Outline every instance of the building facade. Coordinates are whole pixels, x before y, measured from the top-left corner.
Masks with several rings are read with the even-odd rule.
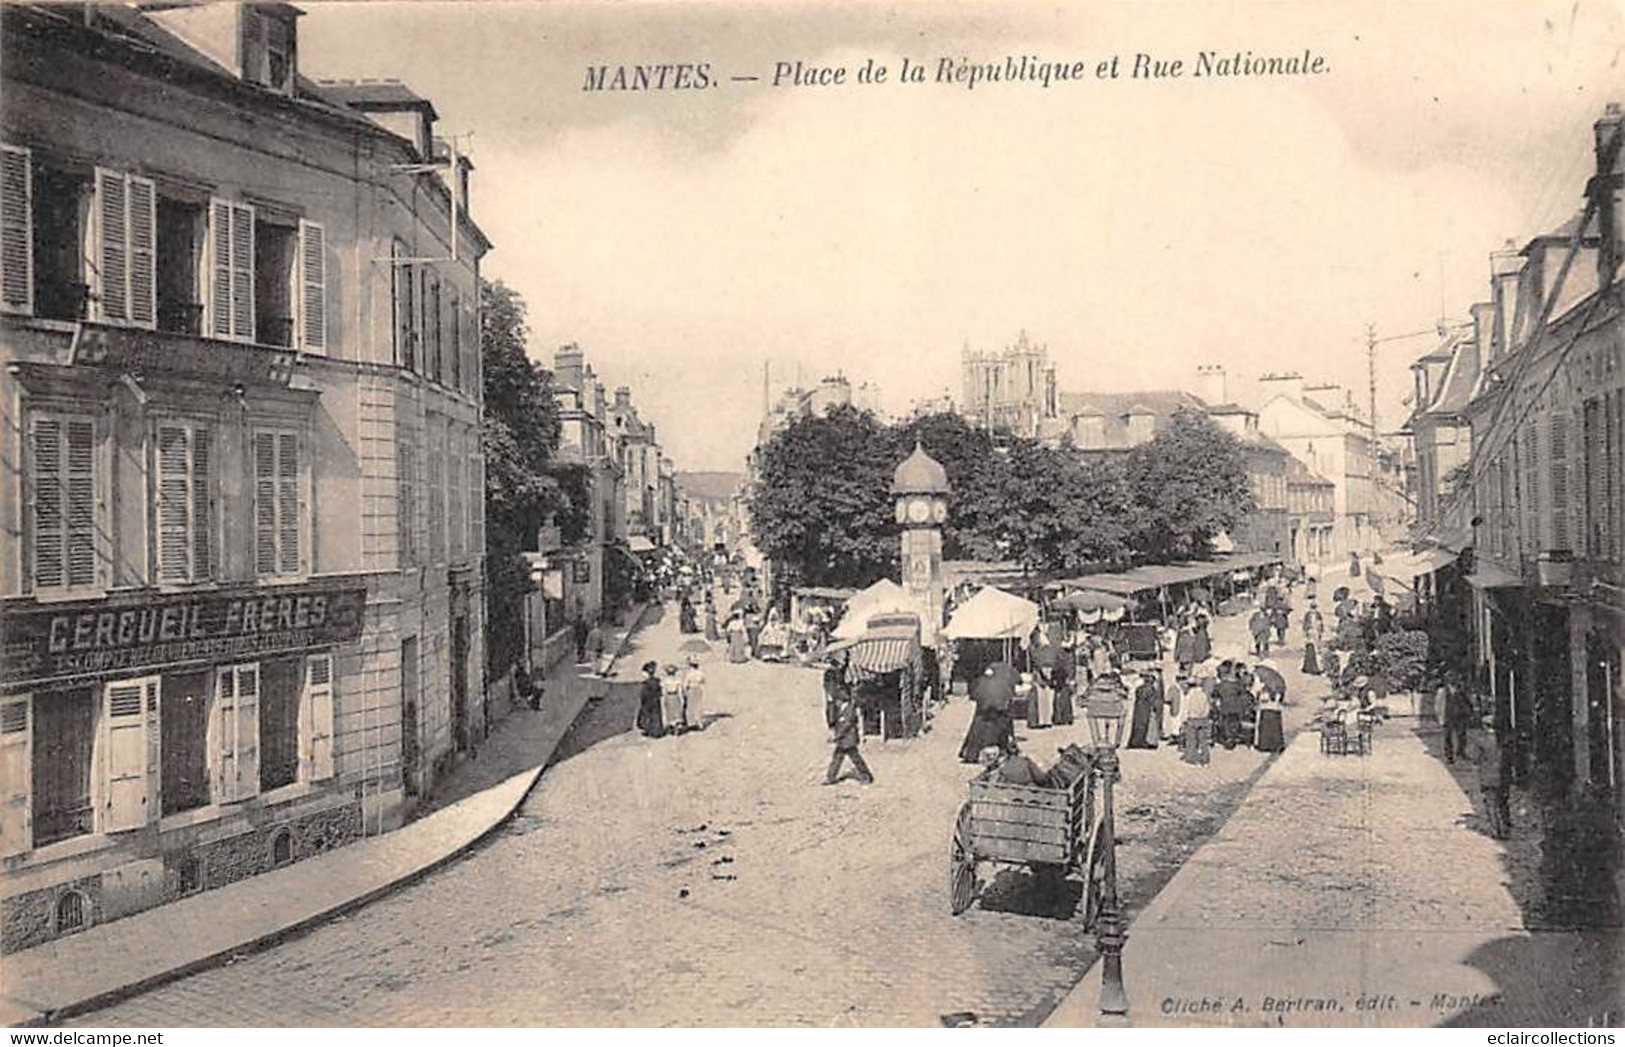
[[[1054,367],[1049,362],[1047,346],[1032,343],[1023,330],[1014,344],[997,351],[973,351],[966,347],[962,354],[961,398],[959,408],[972,425],[993,430],[1004,430],[1018,436],[1037,438],[1060,418],[1060,404]]]
[[[294,861],[396,825],[483,729],[483,480],[479,441],[478,262],[488,245],[467,212],[467,166],[448,167],[433,134],[433,109],[412,95],[395,130],[347,97],[298,75],[298,10],[283,4],[216,4],[139,12],[133,8],[4,7],[4,110],[0,120],[1,461],[8,475],[0,490],[0,614],[7,640],[0,666],[5,950],[18,948]]]
[[[1332,560],[1357,551],[1368,552],[1381,543],[1372,521],[1374,458],[1370,431],[1349,404],[1346,392],[1334,386],[1306,387],[1300,374],[1266,375],[1259,380],[1265,391],[1259,414],[1261,431],[1280,444],[1316,474],[1333,482]]]

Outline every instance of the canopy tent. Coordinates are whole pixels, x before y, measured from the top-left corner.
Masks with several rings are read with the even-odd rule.
[[[861,673],[880,675],[902,669],[911,669],[918,675],[922,663],[920,619],[912,614],[886,614],[873,616],[864,632],[856,637],[833,644],[826,650],[831,654],[844,650],[849,651],[849,670]]]
[[[1127,601],[1119,595],[1103,591],[1083,589],[1073,592],[1054,601],[1052,606],[1058,609],[1070,611],[1111,611],[1122,610],[1127,607]]]
[[[1039,609],[1037,604],[992,587],[981,590],[958,608],[944,631],[944,636],[953,639],[1023,639],[1030,635],[1039,623]]]
[[[633,535],[628,538],[628,546],[633,553],[643,554],[655,552],[657,548],[649,537],[642,535]]]
[[[913,614],[922,625],[930,620],[929,612],[917,603],[902,587],[888,579],[882,579],[851,597],[847,602],[845,615],[832,633],[835,638],[841,640],[856,639],[864,633],[871,618],[878,615]]]

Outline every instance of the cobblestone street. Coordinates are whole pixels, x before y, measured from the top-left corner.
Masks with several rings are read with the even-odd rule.
[[[937,1025],[945,1015],[969,1012],[979,1024],[1034,1024],[1044,1018],[1094,960],[1093,943],[1073,914],[1076,890],[1046,897],[1021,869],[997,873],[972,910],[953,918],[947,899],[947,849],[952,821],[973,771],[955,758],[971,709],[966,701],[950,703],[924,738],[864,746],[879,783],[820,785],[828,755],[818,673],[795,667],[707,659],[709,726],[703,734],[649,741],[634,732],[635,667],[648,658],[672,661],[681,639],[669,613],[634,641],[616,686],[578,720],[539,787],[504,831],[483,847],[424,881],[265,953],[175,983],[81,1020],[95,1025],[288,1024]],[[1251,750],[1217,751],[1209,768],[1187,767],[1168,749],[1126,752],[1119,796],[1122,877],[1131,910],[1144,903],[1204,837],[1218,828],[1268,758]],[[1031,733],[1024,746],[1047,761],[1062,744],[1087,741],[1086,724]],[[1222,619],[1215,638],[1239,636],[1240,619]],[[1289,727],[1307,716],[1302,700],[1289,709]]]

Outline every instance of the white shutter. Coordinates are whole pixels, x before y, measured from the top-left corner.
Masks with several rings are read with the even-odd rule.
[[[209,263],[210,292],[208,301],[210,318],[207,329],[214,338],[251,342],[255,336],[254,297],[254,209],[249,206],[216,198],[210,200]]]
[[[232,338],[241,341],[254,341],[256,336],[254,290],[255,273],[254,236],[255,211],[250,206],[231,204],[231,278]]]
[[[234,671],[228,667],[217,670],[215,696],[212,704],[209,725],[210,736],[208,750],[211,754],[212,798],[217,804],[234,801],[237,776],[237,703]]]
[[[232,797],[237,800],[247,799],[259,793],[259,718],[260,684],[259,667],[256,663],[234,667],[236,691],[235,776]]]
[[[128,222],[127,226],[129,302],[128,318],[132,324],[150,328],[156,326],[155,248],[156,244],[156,191],[152,181],[130,175],[127,179]]]
[[[182,425],[160,423],[157,429],[156,451],[157,499],[157,526],[158,578],[164,582],[187,582],[192,580],[190,557],[192,552],[190,470],[190,430]]]
[[[37,589],[57,588],[65,585],[67,532],[65,504],[64,445],[63,421],[56,418],[37,417],[32,420],[31,432],[32,500],[33,585]]]
[[[278,572],[285,575],[298,574],[301,568],[300,555],[299,468],[298,437],[290,432],[277,435],[277,520]]]
[[[257,573],[261,575],[275,575],[277,568],[276,541],[276,512],[277,496],[276,473],[276,434],[269,432],[255,432],[253,440],[253,452],[255,487],[255,560]]]
[[[300,347],[308,351],[326,352],[327,344],[326,286],[325,273],[325,234],[323,225],[301,220],[299,226],[298,294],[297,299],[300,316],[298,327]]]
[[[149,708],[155,705],[157,678],[110,682],[104,688],[103,730],[105,785],[103,789],[101,831],[110,833],[142,828],[148,818],[150,740]]]
[[[29,149],[8,145],[0,145],[0,310],[7,312],[31,313],[33,308],[32,281],[32,204],[31,155]]]
[[[123,173],[99,168],[95,172],[95,201],[94,212],[95,246],[92,270],[92,293],[95,309],[93,316],[102,322],[123,323],[129,319],[129,282],[127,224],[127,179]]]
[[[232,337],[231,282],[231,244],[230,227],[232,206],[227,200],[210,199],[208,252],[209,256],[209,293],[208,300],[209,316],[208,331],[214,338],[228,339]]]
[[[307,657],[305,665],[306,669],[305,690],[301,707],[301,781],[321,781],[331,778],[334,773],[333,746],[333,659],[331,653]]]
[[[32,837],[30,813],[31,771],[32,755],[30,698],[23,697],[0,702],[0,855],[18,854],[30,849]]]

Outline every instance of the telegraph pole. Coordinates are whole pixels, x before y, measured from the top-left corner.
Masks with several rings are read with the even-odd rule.
[[[1376,366],[1377,338],[1374,324],[1367,323],[1367,346],[1369,413],[1368,417],[1372,431],[1372,449],[1374,455],[1381,437],[1377,421],[1377,387]]]

